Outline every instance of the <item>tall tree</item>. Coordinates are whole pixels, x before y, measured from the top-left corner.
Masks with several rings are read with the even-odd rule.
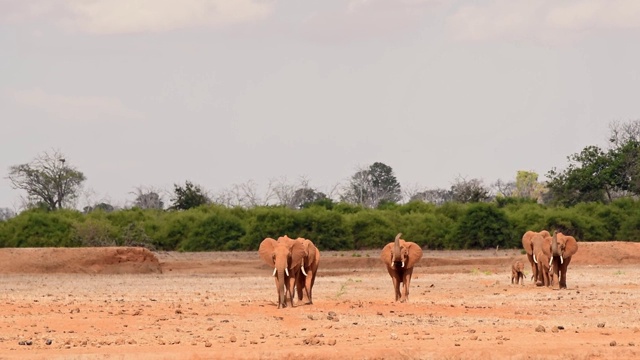
[[[38,156],[30,163],[11,166],[9,170],[8,178],[11,183],[13,188],[26,191],[28,196],[28,203],[31,205],[42,204],[51,210],[60,209],[72,205],[74,200],[78,197],[82,184],[86,179],[85,175],[74,167],[69,165],[62,153],[58,151],[45,152]]]
[[[174,196],[171,200],[173,205],[168,209],[173,210],[186,210],[203,205],[207,204],[211,202],[205,191],[198,185],[194,185],[191,181],[186,181],[184,187],[174,183]]]
[[[357,171],[352,177],[342,197],[343,201],[360,205],[369,208],[376,208],[381,201],[395,203],[402,199],[401,187],[395,176],[391,167],[381,162],[375,162],[367,168]]]
[[[471,203],[488,201],[490,192],[488,188],[484,186],[483,181],[475,178],[468,180],[462,177],[458,177],[452,186],[451,190],[453,201],[461,203]]]
[[[164,207],[164,202],[158,191],[151,189],[141,188],[143,187],[138,187],[133,193],[136,197],[134,201],[133,206],[137,207],[141,209],[155,209],[162,210]]]

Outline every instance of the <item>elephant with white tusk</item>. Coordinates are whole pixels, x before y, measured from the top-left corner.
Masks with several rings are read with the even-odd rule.
[[[296,289],[299,301],[303,300],[303,290],[307,297],[307,303],[311,304],[313,303],[312,292],[319,265],[320,257],[320,253],[318,249],[312,241],[304,238],[297,238],[296,241],[301,242],[304,249],[304,255],[301,270],[296,280]]]
[[[558,287],[562,289],[567,288],[566,281],[566,276],[569,264],[570,264],[572,256],[577,252],[578,248],[577,240],[572,236],[563,235],[563,233],[554,231],[552,238],[551,236],[549,246],[544,249],[546,254],[550,259],[550,265],[554,280],[558,280]]]
[[[402,234],[398,233],[394,241],[386,245],[381,252],[381,259],[385,264],[392,279],[395,291],[395,300],[402,302],[408,301],[410,283],[414,267],[422,257],[423,252],[418,244],[400,239]],[[400,291],[400,284],[403,283],[403,292]]]
[[[286,236],[280,237],[277,241],[271,238],[267,238],[262,241],[259,248],[259,256],[267,265],[273,268],[272,276],[274,277],[278,296],[278,308],[282,308],[287,306],[287,296],[292,307],[293,307],[293,296],[296,277],[300,271],[302,265],[304,254],[304,248],[302,243],[291,239]]]
[[[544,238],[551,237],[550,233],[546,230],[543,230],[539,232],[532,231],[528,231],[523,235],[522,239],[522,243],[523,247],[527,254],[528,259],[532,269],[532,273],[531,280],[534,280],[536,283],[543,280],[538,274],[538,270],[537,263],[534,259],[533,254],[533,244],[532,240],[535,235],[540,235]]]

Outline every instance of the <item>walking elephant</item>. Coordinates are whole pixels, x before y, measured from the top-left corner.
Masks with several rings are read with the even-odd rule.
[[[550,266],[552,266],[552,272],[554,280],[557,279],[559,289],[567,288],[566,281],[566,276],[569,264],[570,264],[572,256],[578,251],[578,244],[576,239],[572,236],[568,236],[558,232],[554,231],[553,235],[550,239],[550,246],[545,250],[549,250],[546,254],[550,259]]]
[[[303,290],[307,297],[309,305],[313,303],[312,292],[319,265],[320,257],[320,253],[318,249],[311,240],[301,238],[295,239],[303,244],[304,251],[304,255],[301,269],[296,280],[296,289],[299,301],[303,300]]]
[[[422,257],[423,252],[418,244],[400,239],[402,234],[398,233],[394,241],[388,244],[382,249],[381,258],[385,264],[392,279],[395,291],[395,300],[402,302],[408,301],[410,283],[414,267]],[[400,287],[401,282],[403,285],[403,292],[401,292]]]
[[[523,235],[522,239],[522,243],[523,247],[527,254],[527,258],[531,266],[532,271],[532,275],[531,280],[538,282],[539,279],[538,276],[537,264],[534,262],[533,255],[533,244],[532,240],[535,235],[539,234],[543,236],[543,238],[550,237],[550,233],[546,230],[543,230],[539,232],[532,231],[528,231]]]
[[[532,238],[533,258],[536,268],[537,275],[536,282],[536,286],[551,286],[550,269],[550,257],[548,252],[551,248],[551,237],[545,237],[541,234],[535,234]]]
[[[273,269],[272,275],[275,279],[275,282],[278,295],[278,308],[283,308],[287,306],[287,296],[292,307],[293,307],[293,298],[295,281],[301,269],[304,256],[304,247],[302,243],[291,239],[286,236],[280,237],[277,241],[271,238],[267,238],[262,241],[259,248],[259,256],[265,263]]]

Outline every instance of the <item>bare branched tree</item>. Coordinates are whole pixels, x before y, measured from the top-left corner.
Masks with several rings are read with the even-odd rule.
[[[609,127],[610,133],[609,137],[610,147],[615,148],[619,148],[631,140],[640,143],[640,119],[626,122],[622,122],[617,120],[610,122]]]
[[[16,213],[12,210],[8,208],[0,208],[0,221],[5,221],[10,219],[16,216]]]
[[[257,183],[250,179],[248,182],[240,184],[233,184],[230,188],[220,191],[213,196],[213,202],[229,207],[239,206],[238,207],[250,208],[258,206],[266,205],[273,195],[270,185],[264,198],[260,197]]]
[[[491,185],[493,189],[497,196],[510,197],[514,196],[516,189],[516,183],[513,181],[504,181],[500,179],[499,179]]]
[[[453,194],[451,190],[438,188],[436,189],[428,189],[418,193],[413,196],[409,201],[422,201],[427,203],[431,203],[437,205],[441,205],[447,202],[453,201]]]
[[[451,188],[451,193],[452,191],[454,201],[462,203],[479,202],[487,201],[491,196],[489,189],[485,187],[482,180],[475,178],[467,180],[466,177],[458,176]]]
[[[11,183],[13,188],[26,191],[30,205],[35,205],[39,203],[44,204],[48,209],[53,210],[75,205],[75,201],[80,194],[81,185],[86,179],[84,174],[68,164],[63,154],[56,150],[49,152],[45,152],[38,156],[31,163],[10,166],[8,178]]]
[[[162,195],[162,191],[151,187],[144,187],[140,186],[130,193],[136,196],[134,201],[133,206],[137,207],[141,209],[156,209],[160,210],[164,209],[164,201]]]

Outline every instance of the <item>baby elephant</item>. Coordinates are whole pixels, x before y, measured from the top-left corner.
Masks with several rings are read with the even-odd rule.
[[[511,283],[513,284],[515,278],[515,283],[517,284],[522,283],[520,284],[524,285],[524,274],[523,272],[524,268],[524,264],[523,262],[518,260],[512,265],[512,270]]]

